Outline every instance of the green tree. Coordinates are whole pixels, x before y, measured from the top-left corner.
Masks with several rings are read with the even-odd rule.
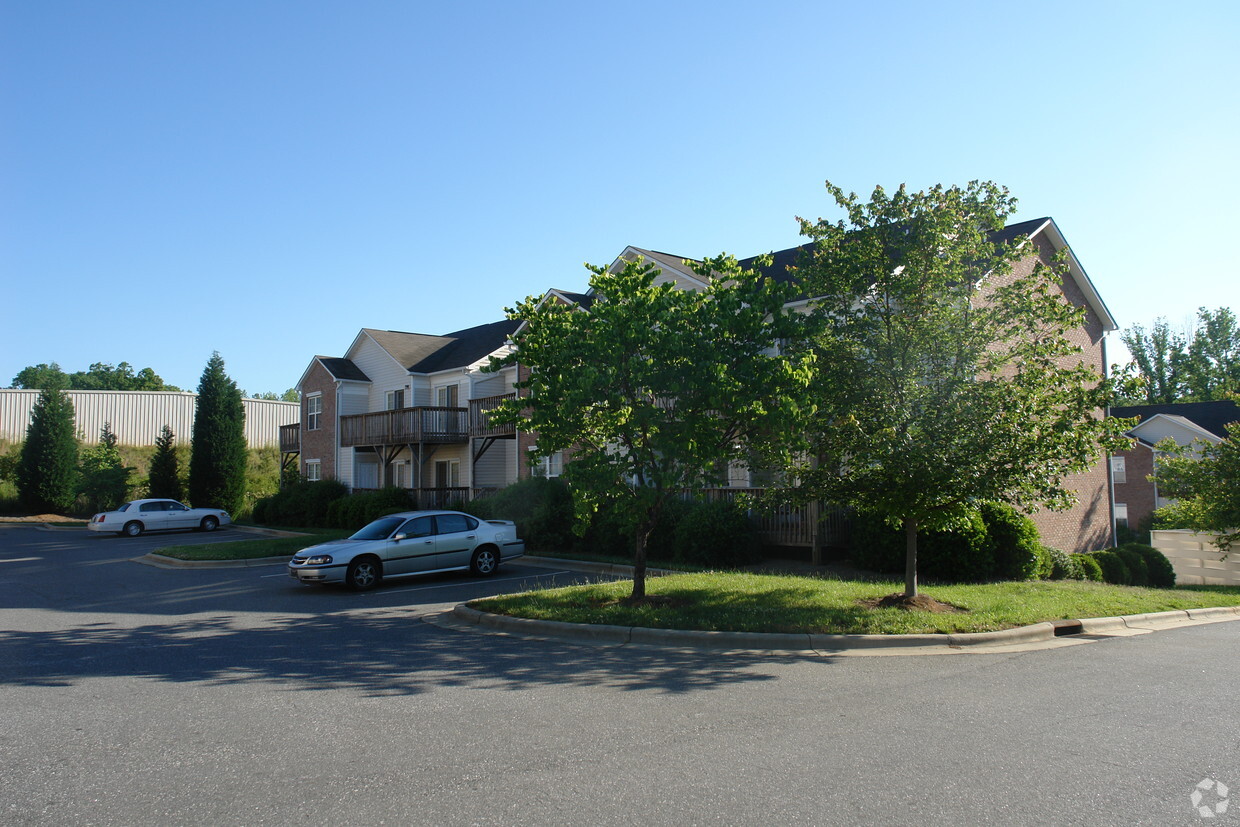
[[[117,444],[117,438],[109,423],[105,421],[98,444],[82,451],[80,461],[80,483],[79,490],[87,499],[92,510],[96,512],[112,510],[124,501],[128,493],[130,477],[134,469],[124,465]]]
[[[295,388],[291,388],[279,395],[273,391],[264,392],[257,394],[252,398],[261,400],[280,401],[296,402],[300,400],[300,396]]]
[[[180,474],[180,467],[175,445],[175,435],[169,426],[165,424],[155,442],[156,449],[151,461],[149,473],[149,497],[162,498],[181,500],[184,495]]]
[[[1229,308],[1208,309],[1198,308],[1196,323],[1187,331],[1174,331],[1164,318],[1156,319],[1147,333],[1141,325],[1135,325],[1122,332],[1121,338],[1133,357],[1129,370],[1144,381],[1144,388],[1140,396],[1127,400],[1136,404],[1159,404],[1196,401],[1218,401],[1240,392],[1240,327],[1234,314]]]
[[[234,381],[226,375],[223,360],[217,351],[208,362],[199,383],[191,449],[189,476],[189,499],[194,506],[222,508],[234,514],[240,513],[245,500],[247,449],[244,431],[245,414],[241,394]]]
[[[1159,318],[1153,323],[1148,334],[1141,325],[1134,325],[1121,332],[1120,337],[1132,356],[1132,369],[1142,380],[1142,397],[1128,400],[1136,404],[1164,404],[1179,401],[1184,395],[1184,375],[1187,357],[1184,337],[1172,330],[1165,319]]]
[[[1240,538],[1240,421],[1227,424],[1228,438],[1214,445],[1197,442],[1190,446],[1178,447],[1171,439],[1157,445],[1160,452],[1155,475],[1161,495],[1177,499],[1175,503],[1160,510],[1159,514],[1194,531],[1217,534],[1216,544],[1225,554]]]
[[[815,242],[798,269],[808,295],[816,296],[809,325],[816,368],[809,418],[804,427],[813,461],[791,469],[803,481],[799,493],[875,512],[903,529],[905,540],[905,598],[917,597],[917,541],[919,530],[949,528],[965,517],[967,506],[984,501],[1006,502],[1020,509],[1068,507],[1074,499],[1062,480],[1097,463],[1106,449],[1126,444],[1118,438],[1131,421],[1097,417],[1113,395],[1110,387],[1081,357],[1066,333],[1082,325],[1085,312],[1067,302],[1055,284],[1064,273],[1039,265],[1027,276],[1013,267],[1028,251],[997,239],[1016,203],[1006,189],[988,182],[910,193],[902,186],[891,197],[878,187],[867,204],[827,182],[827,188],[848,215],[847,221],[802,221],[802,233]]]
[[[42,363],[24,368],[14,378],[10,387],[37,390],[48,388],[61,388],[68,387],[68,377],[56,362],[49,364]]]
[[[1240,327],[1233,312],[1226,307],[1211,311],[1203,307],[1198,310],[1197,323],[1187,351],[1187,371],[1186,382],[1189,398],[1196,401],[1213,401],[1225,399],[1234,394],[1240,394]]]
[[[167,391],[180,391],[177,387],[168,384],[148,366],[135,373],[132,366],[124,361],[115,366],[108,363],[93,363],[88,370],[65,374],[58,364],[54,362],[25,368],[13,379],[12,388],[41,389],[47,387],[66,387],[72,390]]]
[[[17,471],[17,486],[22,506],[35,513],[50,512],[65,513],[73,507],[76,492],[78,448],[75,432],[73,405],[67,394],[59,387],[50,387],[42,390],[35,403]]]
[[[618,510],[635,528],[633,601],[645,599],[646,543],[668,502],[686,489],[717,483],[721,468],[734,461],[748,461],[756,452],[779,453],[786,447],[777,436],[796,407],[795,386],[808,380],[804,359],[772,354],[777,341],[795,333],[795,323],[785,307],[790,289],[739,267],[734,258],[723,255],[695,267],[709,285],[699,293],[653,283],[659,271],[642,260],[628,261],[617,274],[592,265],[590,283],[595,299],[586,311],[551,300],[527,299],[508,315],[525,321],[516,353],[492,366],[520,363],[532,372],[517,386],[528,394],[507,403],[494,414],[497,421],[516,423],[539,434],[534,459],[564,450],[573,452],[563,476],[574,489],[580,524],[605,504]]]

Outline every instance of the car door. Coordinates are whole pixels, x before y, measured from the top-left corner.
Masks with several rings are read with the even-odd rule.
[[[465,567],[469,565],[472,552],[477,540],[476,530],[478,525],[477,520],[462,514],[448,513],[435,515],[436,529],[436,546],[438,564],[436,568]]]
[[[194,516],[186,506],[179,502],[172,501],[168,501],[164,503],[166,511],[166,527],[171,528],[196,528],[198,524],[195,520]]]
[[[161,501],[139,503],[138,516],[146,531],[162,530],[168,528],[168,513],[166,509],[166,503]]]
[[[385,573],[394,575],[417,572],[435,568],[436,544],[433,519],[429,516],[420,516],[408,520],[395,532],[387,550],[387,557],[385,563]]]

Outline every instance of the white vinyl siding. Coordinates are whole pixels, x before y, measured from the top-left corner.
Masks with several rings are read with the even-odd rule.
[[[516,440],[496,441],[474,465],[474,478],[472,482],[473,487],[484,488],[502,488],[516,481],[515,465],[512,451],[506,449],[505,442],[515,442]]]
[[[409,375],[406,367],[398,364],[388,352],[367,336],[363,336],[359,341],[356,348],[346,355],[371,381],[369,388],[370,395],[366,411],[380,411],[385,409],[387,391],[407,386],[409,382]]]

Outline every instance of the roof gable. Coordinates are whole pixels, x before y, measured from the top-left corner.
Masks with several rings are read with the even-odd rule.
[[[1140,417],[1142,421],[1137,427],[1156,416],[1161,415],[1185,420],[1209,434],[1220,439],[1229,437],[1225,426],[1230,423],[1240,421],[1240,404],[1227,400],[1219,401],[1112,407],[1109,412],[1113,417]]]

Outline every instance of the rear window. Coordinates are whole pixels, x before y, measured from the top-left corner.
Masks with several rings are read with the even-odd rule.
[[[118,507],[116,510],[118,512],[123,512],[129,509],[132,504],[133,503],[127,502]]]
[[[439,534],[459,533],[475,529],[478,525],[477,521],[472,518],[465,515],[457,514],[441,514],[436,516],[437,530]]]

